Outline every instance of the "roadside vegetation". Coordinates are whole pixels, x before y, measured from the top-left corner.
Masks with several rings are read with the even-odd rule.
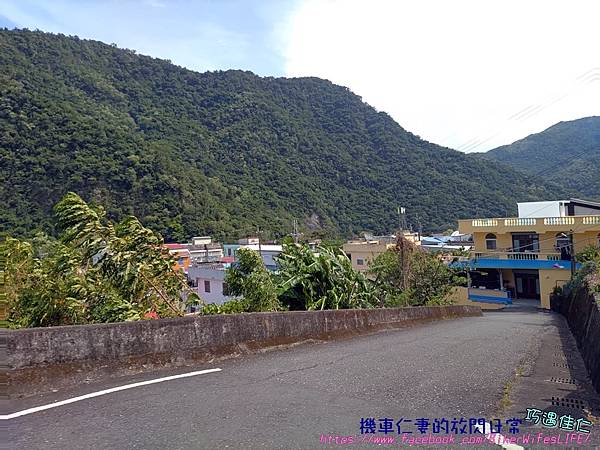
[[[139,320],[182,316],[189,305],[199,306],[201,314],[218,314],[271,311],[366,308],[444,304],[450,288],[462,282],[456,273],[435,256],[420,250],[402,237],[394,247],[374,260],[367,275],[356,271],[347,255],[337,245],[324,245],[314,251],[305,244],[294,243],[291,239],[284,241],[283,251],[277,260],[278,270],[274,272],[267,270],[259,254],[249,249],[240,249],[238,262],[227,271],[225,280],[229,293],[234,299],[222,305],[205,304],[190,288],[185,277],[165,248],[160,235],[143,226],[137,218],[129,216],[117,223],[108,220],[102,208],[89,206],[77,194],[68,193],[54,208],[58,238],[39,233],[29,241],[8,237],[0,243],[0,254],[2,270],[1,285],[3,325],[10,328],[50,326]]]
[[[600,293],[600,248],[596,246],[590,245],[576,256],[577,261],[582,263],[582,267],[577,272],[574,278],[567,286],[571,289],[585,288],[594,293]]]
[[[448,295],[454,286],[463,285],[466,280],[437,257],[420,249],[401,237],[395,246],[373,260],[366,275],[354,270],[347,255],[340,248],[320,246],[313,252],[307,245],[294,243],[290,240],[286,241],[282,252],[278,259],[278,272],[270,274],[273,283],[258,284],[250,282],[257,273],[265,274],[266,270],[256,252],[249,250],[240,253],[239,265],[229,270],[226,276],[226,283],[235,288],[229,293],[244,297],[246,311],[267,310],[309,310],[417,306],[448,303]],[[257,309],[252,299],[259,298],[257,289],[264,293],[265,288],[268,292],[268,299],[276,295],[277,301],[270,303],[270,309]],[[220,307],[221,311],[233,310],[239,312],[239,300],[233,300]],[[206,310],[213,314],[213,306]]]
[[[162,247],[162,238],[144,226],[134,217],[130,215],[117,224],[107,220],[101,208],[91,208],[77,194],[69,193],[54,208],[57,226],[60,231],[58,239],[42,234],[29,241],[7,237],[0,245],[2,272],[1,292],[4,305],[3,325],[13,328],[47,326],[140,320],[145,318],[174,317],[182,314],[185,304],[197,302],[198,298],[188,287],[184,274],[175,268],[175,262]]]

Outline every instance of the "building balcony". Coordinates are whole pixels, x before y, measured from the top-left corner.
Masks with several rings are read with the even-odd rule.
[[[587,229],[595,229],[594,225],[597,225],[600,231],[600,215],[587,215],[583,216],[548,217],[542,218],[491,218],[459,220],[459,230],[461,233],[470,234],[477,232],[510,233],[511,232],[532,232],[543,233],[549,231],[563,231],[572,229],[576,230],[584,227]]]
[[[570,260],[561,260],[561,255],[558,253],[516,252],[490,252],[486,253],[480,252],[473,252],[467,257],[457,257],[450,265],[454,267],[468,270],[487,269],[557,269],[570,270]],[[578,269],[581,265],[578,262],[576,266]]]
[[[550,253],[528,252],[472,252],[472,258],[479,259],[493,259],[516,260],[534,260],[557,261],[561,260],[561,253]]]

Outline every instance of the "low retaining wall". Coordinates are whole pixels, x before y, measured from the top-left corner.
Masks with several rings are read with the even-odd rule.
[[[415,323],[450,318],[482,315],[480,308],[472,306],[452,305],[446,306],[358,310],[339,310],[241,314],[206,316],[191,316],[180,318],[108,324],[38,328],[4,331],[9,395],[27,395],[103,377],[135,373],[143,371],[209,361],[215,358],[251,352],[261,348],[283,345],[314,339],[321,340],[383,329],[404,327]]]
[[[600,308],[599,304],[600,298],[599,294],[595,296],[585,289],[579,288],[563,296],[556,296],[552,298],[552,303],[553,309],[563,314],[566,318],[570,328],[577,341],[580,350],[587,369],[596,390],[600,393]]]

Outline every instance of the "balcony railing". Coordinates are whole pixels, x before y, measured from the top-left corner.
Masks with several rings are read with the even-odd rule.
[[[551,227],[559,226],[563,227],[568,226],[570,227],[584,225],[600,225],[600,215],[591,215],[587,216],[575,216],[557,217],[535,218],[491,218],[464,220],[458,221],[467,227],[480,228],[517,228],[542,226]]]
[[[506,218],[508,219],[504,219],[504,226],[519,226],[536,225],[537,220],[534,218]]]
[[[473,219],[472,222],[472,226],[475,227],[493,227],[498,225],[498,220],[496,219]]]
[[[472,255],[476,258],[485,259],[495,259],[518,260],[538,260],[559,261],[561,257],[560,253],[548,253],[526,252],[476,252]]]
[[[549,218],[544,218],[544,225],[574,225],[575,223],[575,217],[547,217]]]
[[[584,225],[600,225],[600,215],[596,215],[598,216],[584,216],[582,221]]]

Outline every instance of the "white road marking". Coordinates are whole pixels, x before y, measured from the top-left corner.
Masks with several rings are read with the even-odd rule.
[[[494,436],[492,438],[491,427],[486,421],[485,426],[475,425],[476,428],[483,434],[484,434],[487,440],[492,443],[502,447],[507,450],[524,450],[524,447],[516,444],[507,443],[503,442],[506,439],[504,436],[499,433],[493,433]],[[498,441],[503,441],[499,443]],[[498,438],[501,436],[501,439]]]
[[[61,406],[95,397],[101,396],[120,391],[167,381],[221,371],[223,369],[217,368],[209,369],[185,373],[166,377],[144,381],[120,386],[64,400],[49,404],[28,409],[5,415],[0,415],[0,420],[7,420]]]

